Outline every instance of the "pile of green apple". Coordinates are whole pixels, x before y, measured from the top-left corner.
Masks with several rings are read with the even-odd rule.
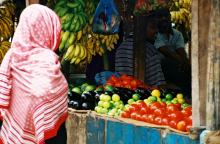
[[[103,114],[114,117],[118,117],[123,110],[124,110],[124,105],[123,101],[120,100],[120,96],[117,94],[113,94],[112,96],[105,94],[101,94],[99,98],[101,100],[97,103],[99,104],[95,107],[95,111],[99,114]]]

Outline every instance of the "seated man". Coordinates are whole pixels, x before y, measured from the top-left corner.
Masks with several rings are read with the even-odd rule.
[[[145,50],[142,51],[146,53],[145,58],[145,83],[154,86],[159,86],[165,84],[165,82],[160,62],[160,56],[158,52],[154,47],[154,41],[156,36],[157,30],[156,20],[151,16],[148,16],[147,20],[145,22],[146,28],[145,26],[146,38]],[[131,35],[117,48],[116,52],[115,63],[115,71],[125,74],[130,75],[134,75],[134,58],[133,35]]]
[[[181,33],[175,29],[172,28],[172,22],[171,24],[170,14],[169,10],[163,9],[161,9],[156,12],[156,16],[158,20],[158,26],[159,32],[157,35],[154,46],[158,49],[161,54],[162,57],[161,62],[162,67],[165,78],[166,81],[174,84],[183,90],[188,96],[191,95],[191,72],[190,63],[187,57],[185,50],[185,45],[183,37]]]

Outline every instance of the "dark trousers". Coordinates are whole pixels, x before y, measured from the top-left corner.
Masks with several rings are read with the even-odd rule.
[[[166,58],[162,60],[161,64],[165,78],[165,80],[174,84],[179,87],[188,98],[191,96],[191,73],[189,72],[183,72],[180,68],[178,63],[170,59]]]
[[[67,136],[65,124],[64,122],[59,129],[57,134],[58,135],[54,137],[45,141],[45,144],[66,144],[67,142]]]

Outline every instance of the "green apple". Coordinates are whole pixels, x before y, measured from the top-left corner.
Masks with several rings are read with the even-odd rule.
[[[155,96],[152,96],[148,97],[148,100],[151,102],[156,102],[157,101],[157,97]]]
[[[103,107],[104,102],[103,101],[99,101],[98,104],[99,107]]]
[[[174,104],[178,103],[179,102],[175,99],[174,99],[170,101]]]
[[[124,109],[124,104],[121,104],[117,107],[122,110]]]
[[[117,94],[113,94],[112,96],[112,100],[115,102],[120,101],[120,96]]]
[[[85,89],[86,92],[91,91],[93,91],[97,88],[93,85],[87,85]]]
[[[99,107],[96,108],[96,112],[100,114],[102,113],[102,107],[97,106]]]
[[[85,83],[81,85],[81,91],[85,91],[86,87],[90,84],[87,83]]]
[[[111,91],[111,93],[114,89],[114,87],[110,85],[106,85],[105,88],[106,91]]]
[[[133,94],[132,97],[135,101],[139,100],[141,96],[138,94]]]
[[[166,94],[165,98],[166,98],[167,101],[171,101],[173,98],[172,94],[168,94],[170,93]]]
[[[105,101],[104,103],[103,101],[103,107],[107,109],[111,106],[109,101]]]
[[[108,109],[106,108],[102,108],[101,110],[101,114],[107,114],[108,113]]]
[[[111,101],[111,96],[107,95],[105,95],[103,99],[103,101],[107,101],[105,102]]]
[[[72,90],[72,92],[74,92],[81,95],[82,93],[80,88],[78,87],[74,87]]]
[[[135,101],[137,102],[140,103],[138,102],[143,102],[143,100],[137,100],[139,101]]]
[[[104,97],[107,96],[105,94],[101,94],[100,97],[99,97],[101,101],[104,101]]]
[[[130,105],[136,101],[133,99],[129,99],[128,102],[129,106]]]
[[[172,104],[172,102],[170,101],[166,101],[167,106],[168,105]]]
[[[163,97],[162,102],[166,102],[166,99],[164,98]]]
[[[114,102],[114,107],[119,108],[119,105],[122,104],[118,101],[116,102]]]

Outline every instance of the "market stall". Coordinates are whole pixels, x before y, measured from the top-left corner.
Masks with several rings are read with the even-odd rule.
[[[216,1],[208,2],[204,0],[200,1],[196,0],[191,3],[191,0],[175,1],[151,1],[137,0],[136,2],[131,0],[114,1],[82,0],[49,0],[48,4],[57,14],[60,18],[62,23],[62,30],[61,41],[58,53],[61,59],[62,69],[69,83],[68,103],[69,107],[69,116],[66,122],[68,140],[68,144],[106,144],[116,144],[123,143],[127,144],[158,143],[166,143],[197,144],[204,140],[205,135],[202,135],[200,140],[200,133],[205,129],[215,131],[220,130],[219,121],[220,117],[219,112],[220,107],[219,104],[220,97],[219,92],[219,38],[218,34],[219,30],[217,17],[219,16],[219,8]],[[171,19],[176,28],[183,33],[185,42],[189,45],[188,53],[192,64],[192,94],[191,98],[185,96],[181,90],[157,87],[144,83],[145,73],[145,65],[142,60],[146,58],[144,50],[145,44],[143,29],[145,25],[144,21],[150,11],[161,7],[165,7],[170,9]],[[117,73],[111,67],[112,62],[110,58],[118,47],[120,40],[125,38],[131,31],[133,21],[134,23],[134,52],[132,61],[134,62],[134,71],[133,76]],[[1,40],[1,45],[3,51],[5,48],[3,40],[10,38],[13,32],[7,28],[9,32],[4,34]],[[206,140],[218,139],[218,132],[209,134]],[[34,3],[45,3],[45,1],[30,0],[26,1],[27,5]],[[124,30],[121,36],[119,26],[120,21],[127,25],[122,26]],[[100,12],[105,7],[113,8],[104,13]],[[94,80],[92,81],[88,79],[88,73]],[[191,23],[192,25],[192,36],[191,33]],[[110,25],[114,23],[114,27]]]

